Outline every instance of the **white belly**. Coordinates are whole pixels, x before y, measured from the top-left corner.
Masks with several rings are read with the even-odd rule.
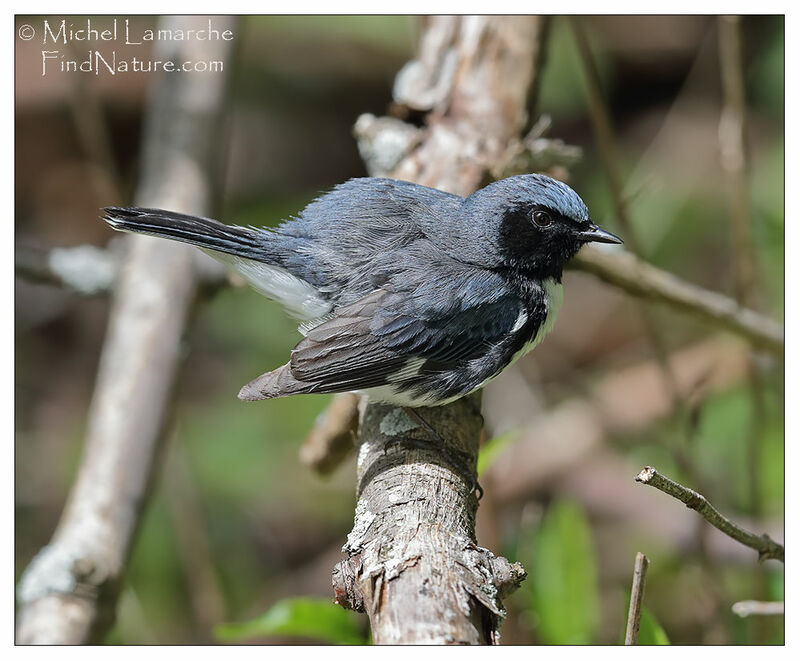
[[[332,306],[315,287],[281,267],[264,263],[259,261],[226,254],[213,250],[203,250],[208,254],[239,273],[259,292],[265,296],[280,303],[291,315],[305,322],[300,327],[301,334],[305,335],[309,329],[320,323],[331,310]]]

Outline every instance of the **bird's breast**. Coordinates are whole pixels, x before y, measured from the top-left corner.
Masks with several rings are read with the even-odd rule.
[[[519,334],[522,345],[514,351],[507,366],[512,364],[535,348],[546,336],[552,329],[555,324],[558,311],[563,301],[563,289],[561,283],[552,278],[543,280],[536,295],[531,297],[523,307],[512,331]]]

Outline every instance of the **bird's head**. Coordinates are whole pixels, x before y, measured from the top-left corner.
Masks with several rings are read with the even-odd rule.
[[[577,253],[581,246],[590,242],[621,244],[623,240],[599,227],[591,221],[587,207],[578,195],[566,184],[543,175],[532,174],[511,177],[495,182],[476,192],[465,200],[463,210],[471,226],[481,226],[483,237],[491,242],[495,259],[499,266],[521,271],[535,277],[560,277],[564,264]]]

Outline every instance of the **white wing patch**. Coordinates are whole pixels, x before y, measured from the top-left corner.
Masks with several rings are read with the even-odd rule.
[[[300,327],[303,334],[322,321],[331,310],[332,304],[323,298],[318,290],[309,283],[293,275],[284,268],[253,260],[225,254],[214,251],[207,251],[210,255],[234,269],[240,274],[258,291],[265,296],[280,303],[293,316],[306,322]]]
[[[528,316],[527,312],[524,307],[519,309],[520,311],[515,323],[510,332],[513,334],[521,329],[528,320]]]
[[[444,405],[457,399],[462,395],[457,395],[443,400],[435,399],[434,394],[424,394],[420,397],[414,397],[410,392],[400,390],[402,380],[418,373],[424,359],[410,359],[402,368],[388,378],[389,383],[385,385],[355,392],[369,396],[370,401],[387,403],[399,406],[417,407],[422,406],[435,406]],[[514,355],[512,359],[504,369],[483,381],[470,392],[474,392],[484,386],[517,360],[537,346],[552,329],[555,324],[557,314],[563,301],[563,289],[561,284],[550,278],[543,282],[545,293],[547,310],[545,318],[533,339],[527,343]],[[523,308],[515,322],[512,332],[519,330],[528,321],[528,316]]]
[[[352,391],[356,393],[367,396],[371,402],[378,403],[384,403],[396,406],[402,406],[414,408],[424,406],[437,406],[445,404],[460,398],[458,396],[445,400],[437,400],[433,394],[426,394],[420,397],[416,397],[407,391],[403,391],[394,384],[388,384],[361,390]]]

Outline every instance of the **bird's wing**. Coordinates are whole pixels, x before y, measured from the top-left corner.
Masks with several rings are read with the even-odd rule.
[[[466,361],[482,356],[510,334],[523,313],[520,301],[510,294],[493,295],[482,302],[465,306],[441,296],[426,302],[413,299],[413,292],[378,289],[353,304],[340,309],[333,318],[312,329],[293,351],[290,362],[279,369],[261,376],[243,388],[240,397],[249,400],[303,393],[329,393],[368,389],[396,382],[406,375],[403,370],[434,372],[456,369]]]

